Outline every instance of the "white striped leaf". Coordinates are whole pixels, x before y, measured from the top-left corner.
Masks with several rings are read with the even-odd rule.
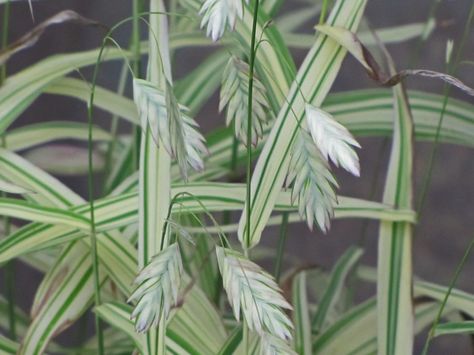
[[[371,298],[363,303],[352,308],[320,335],[316,339],[313,344],[313,353],[324,355],[338,354],[345,355],[354,355],[373,354],[377,353],[376,300]],[[419,334],[436,318],[439,305],[435,302],[418,302],[414,308],[415,325],[414,330],[414,334]],[[447,309],[445,315],[453,310]]]
[[[293,314],[293,320],[295,327],[295,332],[294,347],[296,352],[301,355],[312,355],[312,337],[311,330],[310,313],[307,292],[307,281],[306,272],[302,271],[295,276],[292,283],[292,300],[294,309]]]
[[[331,313],[334,313],[334,309],[336,305],[340,300],[343,287],[347,277],[362,255],[363,250],[355,247],[351,247],[340,257],[334,266],[330,275],[328,284],[325,291],[318,304],[317,309],[312,321],[312,331],[317,334],[322,332],[322,331],[329,323]]]
[[[434,332],[435,337],[448,335],[469,334],[474,334],[474,321],[464,321],[462,322],[450,322],[438,324],[435,329],[435,334]]]
[[[16,151],[22,150],[47,143],[57,140],[74,140],[87,141],[88,137],[88,127],[86,124],[64,121],[51,121],[49,122],[45,122],[33,124],[10,130],[5,136],[5,145],[9,150]],[[108,141],[111,137],[109,133],[97,126],[94,126],[93,131],[93,137],[94,141]]]
[[[245,208],[240,219],[239,239],[245,247],[255,246],[259,241],[263,230],[272,211],[278,193],[283,183],[289,164],[289,151],[293,144],[304,114],[306,101],[316,106],[320,106],[327,94],[338,72],[346,51],[338,45],[325,36],[318,36],[314,45],[301,67],[290,92],[280,112],[258,161],[252,179],[252,195],[250,203],[253,212],[249,219],[250,227],[250,235],[247,235],[246,226],[247,217]],[[367,1],[361,0],[339,1],[334,5],[333,12],[327,22],[333,25],[345,26],[352,30],[356,30]]]
[[[401,222],[396,223],[382,221],[379,228],[377,298],[378,350],[389,355],[405,355],[413,352],[414,328],[412,289],[412,224]],[[394,130],[390,160],[384,190],[383,202],[404,209],[411,209],[413,189],[412,183],[413,173],[413,120],[404,89],[400,84],[394,88]]]
[[[172,190],[173,196],[184,192],[191,193],[193,197],[184,195],[176,200],[174,207],[175,213],[196,213],[241,210],[244,203],[245,186],[237,184],[213,183],[199,183],[186,185],[176,185]],[[0,242],[0,263],[15,257],[67,242],[71,242],[86,236],[85,231],[80,231],[74,228],[57,225],[51,226],[34,223],[26,226],[14,232],[10,238]],[[98,232],[105,232],[136,223],[138,219],[137,205],[138,199],[136,192],[97,201],[95,206],[96,218],[96,227]],[[415,216],[411,211],[395,210],[385,205],[374,202],[345,197],[339,197],[339,203],[335,208],[335,218],[364,218],[379,219],[391,221],[415,221]],[[275,207],[279,211],[293,211],[298,208],[291,201],[290,192],[282,192]],[[74,215],[89,217],[89,205],[85,204],[72,209]],[[203,232],[213,231],[212,227],[207,227]],[[293,216],[291,221],[296,222],[297,218]],[[203,204],[207,211],[203,211]],[[214,232],[221,230],[216,228]]]
[[[89,51],[52,56],[37,63],[9,77],[0,90],[0,132],[4,132],[9,125],[41,94],[42,90],[52,82],[70,72],[78,68],[95,63],[98,55],[98,50],[93,50]],[[111,49],[106,52],[105,58],[110,59],[122,58],[123,52],[117,49]]]
[[[29,190],[5,180],[1,179],[0,180],[0,191],[5,193],[14,194],[24,194],[33,193],[33,191]]]
[[[0,334],[0,354],[5,355],[9,354],[16,355],[20,345],[17,343],[7,338]]]
[[[428,24],[422,23],[415,23],[384,28],[374,29],[382,43],[389,44],[399,43],[426,36],[430,36],[437,24],[433,20],[428,22]],[[314,37],[315,36],[303,33],[297,33],[289,31],[283,31],[283,36],[287,45],[293,48],[310,48],[314,41]],[[370,31],[359,31],[358,36],[363,43],[367,45],[377,45],[373,35]],[[311,9],[303,9],[301,11],[308,15]]]

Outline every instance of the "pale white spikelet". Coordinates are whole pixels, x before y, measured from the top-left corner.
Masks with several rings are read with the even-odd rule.
[[[206,0],[203,4],[199,12],[202,17],[201,24],[201,28],[207,26],[207,36],[211,37],[213,41],[219,40],[223,35],[227,26],[233,30],[236,24],[237,18],[242,18],[244,9],[244,0]],[[248,0],[245,1],[248,4]]]
[[[204,167],[202,156],[206,154],[205,139],[198,130],[198,124],[191,118],[186,115],[187,109],[178,104],[173,92],[171,84],[167,83],[165,93],[148,81],[140,79],[134,79],[134,99],[138,109],[142,128],[150,127],[156,142],[161,141],[165,148],[171,156],[177,160],[182,176],[186,181],[188,167],[201,171]]]
[[[337,201],[335,190],[338,186],[336,181],[330,171],[326,162],[317,148],[312,139],[307,132],[301,129],[298,134],[292,150],[290,164],[286,181],[286,185],[289,186],[293,183],[292,194],[292,200],[298,202],[300,216],[306,220],[311,230],[315,222],[324,233],[329,229],[334,207]]]
[[[172,308],[178,303],[178,293],[180,288],[183,272],[183,266],[178,244],[174,243],[156,255],[144,269],[140,272],[135,281],[139,286],[130,297],[128,302],[137,301],[136,305],[130,318],[135,321],[135,326],[138,333],[146,332],[152,327],[156,327],[163,316],[166,320]]]
[[[293,325],[282,309],[291,309],[289,303],[283,298],[281,290],[275,282],[272,276],[265,272],[261,267],[247,259],[245,256],[235,251],[217,246],[216,250],[219,267],[223,280],[223,285],[234,313],[235,318],[239,321],[241,311],[248,327],[262,336],[266,334],[285,340],[291,339],[291,331]]]
[[[233,55],[229,60],[225,69],[223,76],[220,98],[219,110],[222,111],[227,107],[226,114],[226,124],[229,126],[233,121],[235,134],[238,139],[245,144],[247,143],[247,127],[248,105],[249,81],[249,65]],[[259,139],[263,137],[264,126],[267,122],[269,117],[268,113],[269,107],[267,100],[264,85],[256,78],[254,78],[254,87],[252,99],[252,138],[251,136],[252,145],[257,145]]]
[[[260,355],[295,355],[297,354],[290,346],[287,342],[279,338],[273,336],[269,334],[263,334],[260,339]]]
[[[321,109],[306,103],[306,118],[309,131],[315,143],[326,161],[331,160],[336,166],[340,166],[355,176],[360,176],[360,166],[358,156],[353,147],[361,148],[359,144],[345,127],[338,122],[328,113]]]

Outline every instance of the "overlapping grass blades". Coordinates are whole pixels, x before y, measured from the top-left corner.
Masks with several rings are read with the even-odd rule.
[[[234,31],[210,31],[221,40],[214,44],[200,28],[199,12],[204,0],[170,0],[170,13],[166,13],[161,0],[150,0],[150,13],[139,14],[136,7],[131,52],[108,47],[103,60],[130,60],[138,77],[138,52],[149,56],[148,84],[162,93],[160,105],[143,104],[139,113],[132,99],[94,84],[94,107],[122,118],[133,131],[118,136],[97,126],[55,121],[8,129],[41,94],[70,97],[89,103],[91,84],[66,75],[97,62],[98,50],[51,56],[13,75],[0,88],[0,131],[5,133],[0,154],[0,190],[18,194],[0,198],[0,215],[27,222],[0,239],[0,265],[18,257],[44,275],[35,297],[29,317],[15,307],[19,340],[14,342],[0,335],[0,353],[39,354],[46,352],[61,353],[69,351],[52,342],[54,338],[92,308],[98,287],[105,302],[92,310],[111,326],[105,329],[104,352],[113,354],[121,352],[199,354],[257,354],[261,352],[312,354],[353,354],[357,353],[410,354],[414,337],[437,318],[438,304],[446,298],[447,287],[413,279],[411,267],[411,226],[417,219],[411,204],[412,136],[419,141],[440,141],[472,148],[474,140],[473,104],[452,99],[443,110],[443,96],[415,91],[391,90],[381,88],[328,94],[345,54],[345,49],[325,35],[300,35],[297,47],[312,48],[298,73],[288,48],[294,46],[295,30],[303,19],[315,21],[319,7],[304,8],[270,21],[280,6],[281,0],[265,0],[254,19],[253,4],[240,1]],[[361,248],[349,248],[327,274],[318,268],[298,270],[281,287],[255,263],[262,248],[256,248],[254,261],[238,251],[237,243],[222,234],[238,232],[244,250],[257,245],[264,227],[279,225],[283,217],[272,212],[285,212],[288,223],[300,223],[299,206],[288,190],[282,189],[292,147],[301,142],[300,129],[305,127],[304,112],[308,102],[327,113],[358,137],[394,137],[383,202],[334,195],[334,218],[361,218],[381,221],[378,271],[360,266]],[[207,136],[209,155],[201,161],[192,151],[194,167],[207,166],[203,172],[190,171],[182,183],[184,148],[183,138],[170,150],[152,131],[167,118],[176,121],[160,133],[184,137],[179,103],[190,108],[186,115],[195,116],[220,86],[230,54],[240,54],[246,61],[254,41],[257,45],[255,65],[258,78],[253,126],[259,139],[251,158],[257,163],[253,178],[250,202],[245,197],[247,185],[233,181],[240,169],[251,164],[245,144],[238,144],[229,128],[218,129]],[[57,140],[85,141],[89,138],[101,152],[113,140],[113,150],[104,195],[92,200],[92,206],[60,181],[18,155],[25,150]],[[133,292],[133,280],[141,269],[149,271],[161,254],[174,248],[173,261],[179,259],[161,284],[154,278],[144,280],[160,290],[152,295],[164,295],[166,313],[160,317],[162,304],[147,303],[160,320],[158,331],[146,323],[147,334],[138,334],[131,319],[136,304],[126,301]],[[182,78],[173,84],[170,59],[180,54],[175,49],[188,47],[219,48]],[[356,31],[367,1],[363,0],[338,0],[333,5],[327,23]],[[358,279],[377,283],[378,295],[362,303],[339,308],[341,299]],[[474,315],[474,296],[453,288],[442,316]],[[392,43],[430,33],[434,22],[381,30],[381,40]],[[94,213],[100,285],[94,285],[89,232],[91,211]],[[436,336],[472,332],[472,322],[445,322],[436,327]],[[231,317],[230,309],[224,303],[218,264],[224,273],[224,285],[238,318],[247,319],[244,326]],[[235,121],[244,123],[249,88],[241,89],[241,109],[232,111]],[[314,301],[311,291],[317,287],[311,273],[324,273],[325,291]],[[140,18],[150,18],[148,41],[140,43],[137,28]],[[225,218],[222,224],[215,223],[219,212],[243,212],[239,224]],[[86,340],[79,351],[99,353],[97,333]],[[0,297],[0,328],[7,328],[7,302]],[[294,330],[280,307],[293,307]],[[262,112],[268,110],[268,115],[277,117],[275,124],[267,125]],[[218,243],[236,250],[221,249],[217,259],[213,252]],[[196,242],[197,246],[180,239],[179,231]],[[438,136],[438,117],[442,111],[445,119]],[[247,127],[239,123],[242,141],[246,140]],[[251,217],[251,234],[245,234],[247,217]],[[137,313],[147,292],[139,292]],[[356,268],[359,278],[346,279]],[[202,137],[193,132],[192,138],[202,143]],[[258,95],[265,92],[268,105]],[[140,164],[136,160],[140,141]],[[249,202],[252,214],[245,216]],[[323,0],[324,9],[332,2]],[[178,289],[177,274],[183,286]],[[263,320],[257,316],[272,314]],[[252,35],[254,20],[256,36]]]
[[[246,203],[251,205],[254,212],[250,219],[251,230],[248,236],[246,230],[246,208],[243,212],[240,220],[239,239],[245,247],[255,246],[259,242],[261,234],[270,215],[278,192],[283,184],[289,162],[289,150],[294,143],[294,138],[302,122],[306,100],[317,106],[321,105],[336,76],[345,54],[345,50],[324,36],[319,36],[300,69],[288,97],[279,112],[278,116],[255,168],[252,179],[252,199]],[[365,5],[365,1],[338,1],[335,5],[331,16],[328,21],[331,25],[346,26],[350,29],[355,30],[362,15]]]

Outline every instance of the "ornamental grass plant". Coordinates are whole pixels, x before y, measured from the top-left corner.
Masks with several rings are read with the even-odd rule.
[[[467,14],[461,35],[445,42],[436,53],[444,64],[441,69],[427,66],[421,53],[435,31],[443,31],[446,24],[435,20],[441,1],[433,1],[423,22],[375,28],[367,11],[371,4],[366,0],[137,0],[126,1],[131,14],[114,24],[103,24],[98,13],[93,18],[67,8],[48,18],[40,18],[34,9],[40,1],[0,0],[2,12],[0,62],[0,217],[0,266],[3,276],[0,299],[0,354],[303,354],[429,354],[437,338],[473,337],[474,295],[456,287],[474,243],[467,245],[447,283],[422,279],[413,272],[418,250],[414,247],[425,208],[440,145],[448,144],[474,148],[474,93],[472,76],[458,74],[471,67],[474,4],[463,2]],[[306,247],[293,227],[304,228],[312,238],[336,238],[330,230],[335,219],[359,219],[364,227],[357,241],[340,252],[329,267],[322,267],[317,257],[306,263],[300,259]],[[12,61],[43,44],[42,37],[59,30],[66,23],[101,35],[96,48],[49,55],[20,69],[10,70]],[[82,122],[44,120],[24,125],[20,119],[44,94],[82,106]],[[9,34],[16,21],[12,11],[16,6],[31,14],[31,30],[13,39]],[[381,193],[346,194],[343,182],[361,179],[381,188]],[[390,52],[409,41],[417,43],[408,67],[400,68]],[[39,284],[25,288],[34,294],[26,309],[17,299],[25,290],[16,275],[27,272]],[[368,81],[352,82],[354,89],[335,92],[334,82],[347,73],[355,78],[366,77]],[[373,178],[364,173],[363,151],[372,151],[379,157]],[[412,90],[412,83],[440,82],[442,90]],[[420,181],[415,149],[425,142],[424,163]],[[375,264],[364,257],[376,248]],[[184,58],[192,70],[179,68]],[[81,182],[87,185],[86,194],[80,192]],[[309,22],[312,32],[301,31]],[[468,343],[461,351],[473,351]],[[378,136],[382,150],[373,142]],[[67,177],[79,178],[74,185]],[[103,84],[115,80],[116,87]]]

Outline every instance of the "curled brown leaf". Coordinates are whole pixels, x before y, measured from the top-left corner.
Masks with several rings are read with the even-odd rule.
[[[393,75],[389,75],[383,71],[371,53],[362,43],[359,39],[356,34],[344,28],[340,27],[324,25],[318,25],[316,29],[334,40],[352,54],[357,61],[365,68],[369,77],[382,86],[394,86],[400,83],[406,78],[410,76],[418,76],[439,79],[461,90],[470,96],[474,96],[474,89],[468,86],[458,79],[448,74],[442,73],[435,71],[423,69],[410,69],[402,70]]]
[[[33,46],[39,39],[47,28],[52,25],[68,22],[77,23],[81,25],[103,26],[96,21],[84,17],[72,10],[64,10],[44,21],[27,33],[4,49],[0,51],[0,65],[4,64],[10,57],[20,51]]]

